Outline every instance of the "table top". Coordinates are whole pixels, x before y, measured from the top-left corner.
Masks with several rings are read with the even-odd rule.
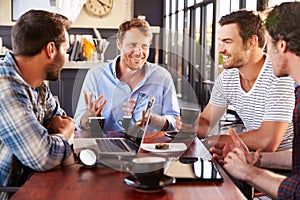
[[[72,158],[70,158],[63,165],[47,172],[37,172],[12,196],[11,200],[24,199],[91,199],[172,199],[220,199],[246,199],[240,191],[220,166],[217,166],[224,179],[224,182],[211,182],[189,181],[176,181],[176,183],[168,186],[157,192],[139,192],[123,183],[124,178],[128,176],[128,173],[104,166],[99,164],[94,168],[89,169],[84,167]],[[187,150],[182,156],[191,157],[198,156],[203,150],[203,146],[200,140],[196,137]],[[144,142],[148,143],[155,142],[167,142],[171,139],[166,137],[163,132],[159,132],[147,138]]]

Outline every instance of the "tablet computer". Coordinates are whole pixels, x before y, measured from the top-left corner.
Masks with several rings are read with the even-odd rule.
[[[218,169],[212,161],[198,157],[179,157],[181,158],[171,161],[166,169],[165,174],[169,176],[174,177],[178,180],[196,181],[200,181],[223,182],[223,179]]]

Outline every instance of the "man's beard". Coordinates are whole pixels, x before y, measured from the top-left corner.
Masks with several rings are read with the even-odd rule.
[[[52,81],[56,81],[60,79],[60,69],[59,71],[48,73],[47,74],[46,80]]]
[[[48,68],[46,72],[46,80],[52,81],[56,81],[60,79],[60,75],[62,67],[60,67],[64,65],[64,59],[62,55],[60,54],[58,54],[54,59],[53,63],[48,66]]]

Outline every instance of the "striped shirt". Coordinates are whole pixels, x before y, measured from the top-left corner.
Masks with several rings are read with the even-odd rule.
[[[33,90],[24,80],[21,75],[13,58],[12,54],[8,53],[5,58],[0,60],[0,116],[1,114],[0,123],[0,186],[4,186],[9,185],[13,180],[9,178],[17,172],[12,171],[13,160],[15,156],[24,165],[36,171],[43,171],[48,170],[60,164],[65,158],[69,156],[72,152],[67,140],[61,135],[49,135],[47,130],[42,124],[47,120],[56,115],[64,115],[65,112],[60,108],[58,103],[52,95],[47,85],[43,84],[39,87]],[[0,199],[8,198],[6,193],[0,193]]]
[[[296,99],[293,122],[294,126],[294,131],[293,152],[293,176],[287,178],[283,181],[279,187],[278,194],[278,199],[286,200],[287,199],[300,199],[300,86],[298,86],[295,91]]]
[[[289,122],[290,124],[278,148],[278,150],[292,147],[293,133],[292,118],[295,98],[294,95],[294,81],[289,77],[278,78],[274,75],[271,62],[268,55],[266,55],[266,60],[252,88],[246,93],[241,87],[238,68],[228,69],[223,71],[217,79],[211,94],[210,103],[217,106],[224,107],[231,105],[235,108],[237,113],[242,120],[247,131],[258,129],[264,121]]]

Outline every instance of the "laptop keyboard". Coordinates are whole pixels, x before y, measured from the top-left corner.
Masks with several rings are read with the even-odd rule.
[[[103,152],[120,152],[129,151],[126,147],[123,142],[125,142],[130,148],[135,149],[137,148],[135,144],[133,142],[125,140],[121,141],[120,139],[115,139],[111,138],[113,139],[96,139],[96,141],[100,150]]]
[[[124,141],[129,148],[136,151],[138,150],[138,148],[137,144],[129,140],[124,140]]]

